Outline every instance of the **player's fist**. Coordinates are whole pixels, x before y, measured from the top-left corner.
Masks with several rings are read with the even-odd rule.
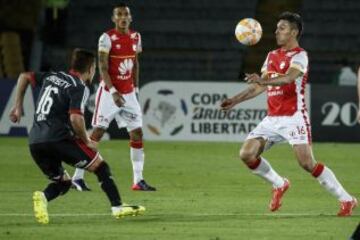
[[[118,107],[122,107],[125,103],[125,100],[124,99],[119,92],[115,92],[113,93],[112,94],[113,100]]]
[[[20,122],[22,115],[22,108],[20,107],[13,107],[10,112],[9,116],[10,120],[14,123]]]
[[[230,99],[225,99],[221,104],[220,106],[222,110],[228,110],[232,108],[235,104],[234,100]]]

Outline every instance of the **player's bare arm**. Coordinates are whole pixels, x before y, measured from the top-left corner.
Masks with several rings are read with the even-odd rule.
[[[268,86],[266,85],[273,86],[278,86],[291,83],[292,82],[299,77],[303,75],[301,71],[296,68],[289,68],[288,72],[284,75],[279,76],[272,78],[267,78],[261,77],[257,74],[256,73],[250,74],[246,74],[245,80],[249,83],[258,83],[259,85]]]
[[[136,54],[134,64],[134,68],[133,66],[135,74],[134,77],[134,84],[135,88],[139,88],[139,71],[140,67],[139,62],[139,54]]]
[[[84,118],[82,115],[75,113],[74,113],[70,115],[70,121],[74,131],[77,137],[83,141],[87,146],[95,150],[96,152],[96,144],[92,141],[90,139],[86,131],[85,123]]]
[[[227,99],[224,100],[221,104],[221,109],[224,110],[228,110],[232,108],[239,103],[255,97],[262,93],[267,88],[264,86],[262,86],[258,84],[254,83],[255,84],[251,84],[248,88],[231,98]]]
[[[114,101],[117,106],[119,107],[123,106],[125,102],[120,93],[114,88],[112,82],[111,84],[111,79],[109,74],[108,72],[109,68],[108,64],[109,54],[105,52],[101,51],[100,50],[98,54],[99,56],[99,68],[101,77],[105,83],[107,87],[110,91],[112,95]]]
[[[22,118],[22,113],[23,101],[26,90],[31,80],[31,74],[26,72],[20,74],[17,83],[17,85],[15,103],[10,112],[9,117],[12,122],[17,123],[15,122],[20,122],[21,116]]]

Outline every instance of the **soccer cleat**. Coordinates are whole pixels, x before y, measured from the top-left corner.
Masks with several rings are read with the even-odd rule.
[[[146,209],[144,206],[140,206],[134,205],[123,204],[119,209],[113,210],[112,215],[117,219],[123,218],[129,216],[134,216],[143,215]]]
[[[136,185],[135,183],[132,187],[132,190],[137,191],[156,191],[156,188],[149,185],[144,181],[146,180],[143,180],[139,181]]]
[[[354,197],[353,196],[351,201],[344,201],[340,202],[340,206],[341,206],[339,211],[337,215],[341,217],[350,216],[352,215],[352,212],[355,207],[357,207],[358,203],[356,198]]]
[[[269,209],[274,212],[275,211],[279,209],[281,207],[282,203],[281,201],[284,194],[288,189],[290,187],[290,183],[288,179],[284,178],[284,185],[281,187],[277,188],[273,188],[272,193],[272,197],[271,201],[269,205]]]
[[[88,187],[83,179],[75,179],[77,180],[72,180],[72,188],[76,189],[78,191],[90,191],[92,190]]]
[[[39,191],[35,191],[33,194],[33,204],[35,217],[38,222],[42,224],[47,224],[49,223],[49,219],[47,207],[47,200],[43,192]]]

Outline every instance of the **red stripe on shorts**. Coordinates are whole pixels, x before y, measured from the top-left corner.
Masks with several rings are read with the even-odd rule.
[[[76,139],[75,142],[83,151],[90,159],[92,159],[96,156],[97,152],[94,151],[85,144],[82,140],[78,139]]]
[[[310,123],[307,116],[306,116],[305,112],[306,112],[305,110],[301,110],[302,115],[305,123],[307,134],[308,141],[311,146],[312,142],[312,138],[311,134]]]
[[[98,114],[99,102],[102,94],[103,88],[101,85],[100,88],[99,94],[96,100],[95,107],[96,105],[95,113],[93,119],[93,125],[96,125],[97,123]]]

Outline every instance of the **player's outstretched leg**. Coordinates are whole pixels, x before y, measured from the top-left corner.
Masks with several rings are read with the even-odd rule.
[[[349,194],[343,187],[337,179],[333,171],[321,163],[317,163],[314,168],[312,172],[312,176],[314,176],[324,188],[338,199],[340,203],[340,209],[336,215],[343,217],[347,216],[351,216],[354,208],[358,205],[357,199]]]
[[[272,193],[272,197],[268,208],[272,211],[278,210],[281,206],[282,202],[282,198],[284,194],[290,186],[290,182],[285,178],[281,177],[271,166],[269,162],[264,158],[259,156],[266,143],[263,139],[250,139],[245,141],[240,151],[240,157],[245,164],[246,164],[253,174],[257,175],[264,179],[268,182],[273,185]]]
[[[311,146],[308,144],[301,144],[299,145],[294,145],[293,147],[296,156],[300,165],[307,171],[311,173],[313,177],[315,177],[324,188],[338,199],[340,203],[340,209],[337,215],[340,216],[350,216],[353,210],[357,205],[357,201],[355,197],[351,196],[343,187],[337,179],[333,171],[321,163],[316,162],[313,155]]]
[[[128,216],[135,216],[143,214],[145,211],[145,207],[141,206],[133,205],[122,204],[119,192],[116,185],[111,176],[110,168],[106,162],[102,162],[100,166],[94,171],[97,177],[101,187],[107,196],[109,200],[111,205],[112,215],[116,218],[120,218]]]
[[[142,136],[143,135],[141,127],[136,129],[129,132],[130,136],[130,155],[133,168],[133,181],[132,190],[137,191],[156,191],[156,188],[151,186],[145,181],[143,177],[144,155]]]
[[[272,196],[270,201],[269,206],[270,211],[276,211],[281,207],[282,203],[282,199],[286,191],[289,189],[290,185],[290,181],[287,179],[282,177],[272,168],[270,164],[265,158],[261,157],[260,157],[255,160],[248,163],[247,166],[251,169],[252,173],[257,175],[261,177],[271,184],[272,184]]]

